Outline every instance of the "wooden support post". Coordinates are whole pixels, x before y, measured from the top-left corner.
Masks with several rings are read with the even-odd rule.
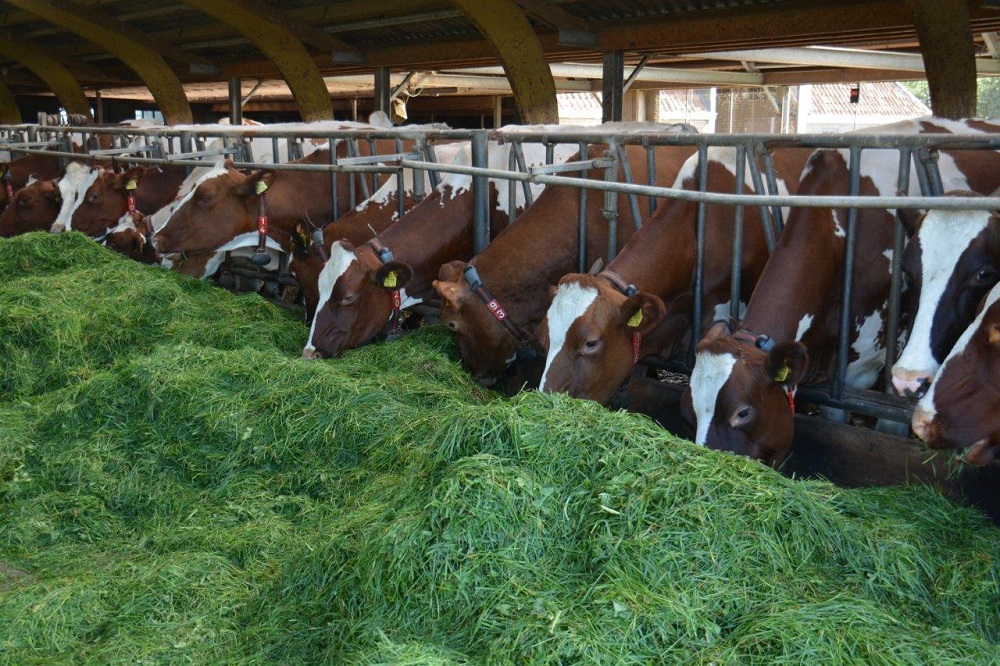
[[[954,119],[976,116],[977,96],[975,53],[971,35],[971,20],[968,6],[964,0],[906,0],[913,12],[930,92],[932,110],[935,116]]]
[[[602,123],[622,121],[623,115],[624,54],[621,49],[604,53],[602,87]]]

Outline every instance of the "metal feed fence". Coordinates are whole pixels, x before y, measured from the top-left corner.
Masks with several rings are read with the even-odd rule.
[[[625,194],[635,223],[652,213],[658,199],[669,198],[697,202],[697,251],[693,341],[700,338],[703,307],[706,204],[733,206],[735,227],[730,315],[738,318],[744,207],[760,207],[768,249],[772,251],[783,227],[782,207],[847,208],[845,263],[837,370],[829,387],[803,389],[802,394],[817,403],[908,423],[912,403],[896,396],[845,387],[851,324],[850,300],[857,231],[857,211],[862,208],[903,209],[1000,210],[1000,197],[941,196],[944,192],[937,164],[940,150],[1000,150],[1000,135],[971,134],[731,135],[701,135],[683,131],[667,132],[650,127],[623,131],[614,129],[506,128],[499,130],[446,130],[418,128],[360,129],[314,132],[300,130],[215,126],[132,128],[17,126],[0,127],[0,148],[16,154],[49,153],[66,160],[81,157],[70,150],[71,142],[91,147],[88,153],[93,160],[156,165],[181,165],[189,169],[208,166],[221,157],[232,158],[236,168],[329,171],[333,195],[332,214],[336,218],[338,178],[351,178],[351,209],[358,203],[353,193],[359,188],[365,198],[379,186],[379,176],[395,176],[403,213],[403,170],[412,168],[415,199],[424,198],[423,172],[436,188],[441,174],[471,175],[474,200],[474,246],[477,253],[489,243],[489,178],[508,181],[506,208],[512,220],[516,211],[516,189],[520,183],[526,204],[532,203],[530,184],[561,185],[580,189],[578,269],[583,272],[586,240],[585,190],[604,191],[603,215],[609,222],[609,258],[617,253],[618,194]],[[780,195],[770,151],[785,147],[842,149],[848,151],[849,187],[847,195],[825,196]],[[921,191],[921,196],[859,196],[862,152],[866,150],[898,151],[897,192],[907,192],[912,167]],[[655,185],[656,148],[660,146],[691,146],[699,153],[698,192]],[[900,322],[902,281],[900,261],[906,238],[902,225],[897,220],[887,329],[886,374],[895,361]],[[709,147],[728,147],[736,149],[736,186],[733,193],[707,192],[707,155]],[[471,165],[437,163],[433,145],[458,141],[471,142]],[[302,155],[304,141],[322,142],[330,151],[329,164],[288,164]],[[640,146],[646,150],[647,183],[635,182],[625,155],[625,146]],[[511,144],[506,170],[489,166],[489,141]],[[525,163],[523,145],[530,143],[543,145],[546,165],[530,166]],[[554,148],[561,144],[575,145],[582,159],[554,165]],[[272,162],[254,161],[254,139],[270,141]],[[348,158],[336,158],[336,144],[346,141]],[[377,154],[378,142],[391,141],[392,153]],[[584,160],[592,146],[602,146],[602,156]],[[650,197],[645,216],[640,209],[638,196]],[[603,180],[586,177],[591,169],[603,170]],[[279,161],[280,141],[286,139],[285,162]],[[742,194],[748,175],[755,194]],[[361,156],[361,144],[366,141],[369,155]]]

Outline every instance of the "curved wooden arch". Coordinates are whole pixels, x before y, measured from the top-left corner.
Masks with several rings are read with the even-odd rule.
[[[531,124],[558,124],[558,108],[555,84],[541,45],[524,14],[511,0],[493,0],[486,2],[479,0],[451,0],[452,4],[462,11],[497,51],[512,89],[522,123]]]
[[[94,8],[82,8],[78,10],[46,0],[12,0],[6,3],[37,15],[41,19],[52,23],[94,42],[114,55],[135,72],[146,85],[168,124],[192,123],[192,113],[181,83],[159,52],[135,38],[130,30],[113,19],[99,14]]]
[[[22,118],[16,103],[15,96],[5,84],[0,83],[0,124],[18,124],[22,122]]]
[[[333,110],[330,95],[315,62],[299,39],[289,31],[272,21],[267,11],[246,0],[182,0],[187,4],[236,29],[259,48],[272,61],[287,83],[304,121],[328,120],[333,118]]]
[[[47,56],[36,50],[0,37],[0,54],[21,63],[42,80],[50,89],[69,114],[82,114],[92,119],[90,104],[82,88],[66,67],[56,60]]]

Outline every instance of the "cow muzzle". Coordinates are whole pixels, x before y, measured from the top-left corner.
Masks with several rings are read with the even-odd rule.
[[[893,371],[892,384],[899,395],[912,399],[918,400],[926,394],[930,386],[932,380],[932,376],[926,372],[906,371],[897,372]]]
[[[914,432],[920,439],[929,444],[932,444],[935,438],[935,429],[933,419],[933,415],[929,414],[922,408],[919,405],[914,411],[911,421],[911,426]]]

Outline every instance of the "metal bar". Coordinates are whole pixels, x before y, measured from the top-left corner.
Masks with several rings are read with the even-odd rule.
[[[624,64],[624,50],[615,50],[604,53],[603,62],[602,93],[602,123],[622,121],[623,84]]]
[[[512,144],[512,152],[515,156],[516,160],[516,168],[522,173],[527,171],[521,142],[516,142]],[[522,181],[523,191],[525,199],[525,208],[530,207],[533,202],[533,196],[531,190],[530,183],[526,181]]]
[[[350,173],[350,201],[351,211],[358,205],[356,184],[360,181],[363,200],[370,198],[371,194],[368,184],[367,179],[362,176],[357,176],[357,178],[354,173]],[[356,158],[360,156],[358,139],[348,139],[348,154],[349,158]]]
[[[852,317],[851,308],[851,300],[853,284],[853,276],[856,242],[858,209],[850,206],[847,211],[847,226],[845,242],[844,267],[838,345],[837,372],[832,383],[831,396],[838,400],[842,398],[847,372]],[[849,194],[856,195],[860,188],[860,174],[861,148],[853,147],[850,152],[849,169]]]
[[[647,185],[656,187],[656,163],[655,148],[647,144],[645,147],[647,159]],[[648,215],[651,216],[655,211],[657,204],[657,200],[652,197],[647,197],[648,209]]]
[[[617,243],[619,214],[617,209],[618,205],[618,198],[617,193],[605,190],[604,195],[604,207],[601,214],[608,223],[608,245],[606,259],[610,262],[617,254]],[[605,168],[605,182],[612,182],[616,179],[618,169],[612,166]],[[609,148],[608,155],[615,155],[613,147]]]
[[[632,173],[625,147],[619,144],[615,143],[613,144],[622,169],[623,177],[626,183],[633,184]],[[642,222],[638,200],[638,196],[633,193],[629,193],[628,199],[630,210],[633,220],[634,229],[638,230],[641,226]]]
[[[508,221],[513,222],[516,217],[516,191],[517,183],[514,179],[507,180],[507,199]],[[514,144],[508,144],[508,171],[513,172],[517,171],[516,166],[516,157],[512,148]]]
[[[551,165],[554,160],[554,144],[550,142],[545,142],[545,165]]]
[[[395,173],[397,192],[397,221],[403,217],[406,211],[405,208],[405,176],[403,167],[397,168]]]
[[[742,265],[743,261],[744,207],[740,205],[734,208],[734,220],[733,251],[731,275],[730,308],[730,316],[734,322],[740,320],[739,308],[740,302]],[[736,192],[742,192],[744,187],[747,156],[746,148],[737,148],[736,155],[735,188]]]
[[[228,86],[229,120],[231,125],[237,126],[241,126],[243,122],[241,96],[241,78],[229,78]]]
[[[432,147],[425,141],[418,141],[417,143],[418,149],[424,157],[425,161],[431,164],[436,164],[436,155]],[[438,187],[440,180],[437,170],[432,168],[428,170],[428,176],[431,186],[435,189]]]
[[[906,241],[906,233],[897,211],[891,269],[889,304],[886,324],[887,328],[886,361],[884,371],[886,375],[885,389],[887,393],[893,394],[891,378],[891,370],[896,361],[897,345],[902,306],[902,256]],[[905,194],[909,189],[911,151],[905,148],[900,150],[897,187],[897,193]]]
[[[578,198],[578,272],[584,273],[587,269],[586,265],[587,243],[587,200],[588,190],[580,186]],[[584,142],[579,142],[579,155],[581,158],[588,155],[588,144]],[[580,175],[580,180],[588,175],[584,173]]]
[[[937,196],[942,196],[944,190],[938,166],[938,160],[939,154],[937,150],[926,148],[918,150],[918,156],[921,162],[925,167],[930,188],[930,194]]]
[[[606,158],[597,158],[589,160],[572,161],[559,164],[552,164],[540,165],[528,167],[527,172],[532,175],[538,175],[560,173],[584,171],[597,168],[606,168],[614,164],[613,160]]]
[[[701,328],[703,316],[704,298],[704,269],[705,251],[706,205],[703,201],[697,204],[696,225],[696,261],[694,287],[695,294],[693,311],[692,336],[690,354],[690,364],[694,365],[694,349],[701,337]],[[708,163],[707,146],[698,146],[698,186],[699,192],[704,192],[707,188],[708,172]]]
[[[641,58],[639,62],[622,84],[622,93],[627,92],[636,79],[638,75],[647,64],[652,54],[644,54]]]
[[[365,164],[376,164],[392,162],[396,162],[402,160],[417,160],[421,159],[421,154],[412,152],[401,152],[397,153],[380,155],[375,154],[367,156],[360,156],[343,158],[337,159],[337,164],[343,166]]]
[[[373,139],[368,139],[369,153],[371,157],[378,157],[378,151],[377,142]],[[374,194],[380,187],[380,185],[377,173],[372,173],[371,190]]]
[[[489,244],[490,238],[489,193],[489,178],[482,176],[474,176],[472,185],[473,189],[473,248],[474,254],[478,254]],[[472,152],[472,164],[478,166],[488,164],[488,134],[484,131],[474,133],[471,146]]]
[[[337,172],[331,170],[330,178],[331,184],[331,217],[335,222],[339,217],[339,206],[338,177]],[[336,148],[336,140],[332,137],[328,139],[328,159],[330,166],[335,165],[337,161]]]
[[[765,240],[769,255],[773,253],[776,241],[774,228],[772,222],[770,212],[770,207],[761,205],[759,207]],[[753,159],[748,160],[751,177],[751,181],[755,192],[760,193],[765,192],[763,180],[761,172],[757,158],[759,154],[756,150]]]
[[[779,190],[774,165],[772,153],[763,143],[757,143],[757,149],[763,161],[768,193],[774,195],[779,194]],[[782,206],[772,204],[771,208],[773,223],[773,235],[777,238],[783,232],[784,224]]]

